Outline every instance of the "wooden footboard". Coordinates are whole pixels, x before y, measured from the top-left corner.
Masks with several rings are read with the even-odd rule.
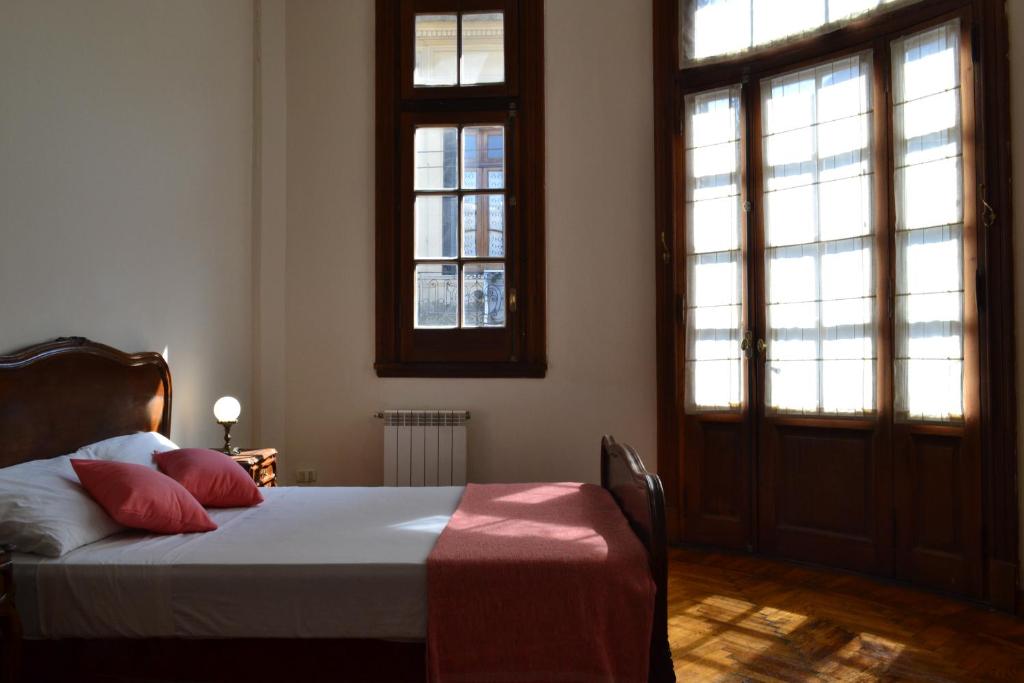
[[[651,573],[656,585],[655,609],[651,639],[649,681],[659,683],[675,680],[667,629],[667,542],[664,491],[659,477],[648,472],[636,451],[630,446],[617,443],[611,435],[602,438],[601,459],[601,484],[614,498],[633,529],[648,551]]]

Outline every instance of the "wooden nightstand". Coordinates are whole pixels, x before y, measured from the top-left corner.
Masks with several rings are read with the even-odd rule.
[[[238,454],[229,456],[241,466],[248,471],[257,485],[261,487],[277,487],[276,479],[277,465],[277,450],[272,448],[258,449],[241,450]]]
[[[0,683],[12,683],[17,680],[20,661],[21,633],[21,627],[14,600],[15,592],[12,557],[8,548],[0,546]]]

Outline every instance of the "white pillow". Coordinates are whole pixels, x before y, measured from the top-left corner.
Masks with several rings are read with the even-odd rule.
[[[141,464],[157,470],[157,466],[152,457],[154,452],[162,452],[179,449],[178,446],[158,432],[138,432],[138,433],[111,438],[85,446],[79,449],[72,457],[79,459],[103,460]]]
[[[46,460],[38,460],[0,469],[0,544],[15,544],[18,551],[55,557],[123,530],[91,497],[80,484],[70,463],[71,456],[66,455]]]

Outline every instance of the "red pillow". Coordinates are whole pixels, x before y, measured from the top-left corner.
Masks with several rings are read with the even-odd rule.
[[[264,498],[253,480],[241,466],[222,452],[207,449],[187,448],[158,453],[153,456],[160,470],[183,486],[204,506],[218,508],[254,506],[262,502]]]
[[[123,526],[167,534],[210,531],[218,528],[200,504],[185,488],[169,477],[147,466],[125,462],[73,459],[71,463],[83,486],[88,492],[112,518]]]

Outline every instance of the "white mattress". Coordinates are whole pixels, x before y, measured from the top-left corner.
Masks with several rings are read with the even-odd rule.
[[[209,533],[162,536],[127,532],[84,546],[56,559],[15,554],[17,601],[29,637],[42,637],[343,638],[424,639],[426,631],[426,558],[461,498],[463,487],[403,488],[280,488],[264,489],[265,503],[250,509],[210,510],[220,529]]]

